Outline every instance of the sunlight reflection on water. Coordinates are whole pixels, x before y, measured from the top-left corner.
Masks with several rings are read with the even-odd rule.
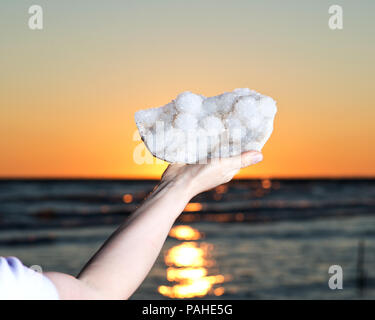
[[[224,294],[224,288],[220,287],[214,288],[214,285],[222,283],[226,280],[223,275],[209,275],[211,267],[215,265],[215,261],[210,257],[213,249],[213,245],[205,242],[191,241],[201,239],[201,233],[197,230],[189,226],[181,225],[171,229],[170,236],[180,240],[190,240],[184,242],[169,249],[164,257],[164,261],[167,267],[167,280],[171,282],[171,286],[162,285],[157,288],[159,293],[170,298],[186,298],[201,297],[212,294],[218,296]]]

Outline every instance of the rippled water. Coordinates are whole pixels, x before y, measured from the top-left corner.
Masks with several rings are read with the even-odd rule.
[[[193,200],[170,234],[155,265],[143,284],[134,295],[134,299],[202,298],[209,299],[329,299],[375,299],[375,212],[373,202],[375,191],[374,181],[262,181],[235,182],[200,196]],[[155,182],[88,181],[50,182],[14,182],[0,182],[0,255],[16,255],[27,265],[40,265],[43,269],[77,274],[83,265],[115,228],[152,188]],[[331,290],[328,286],[328,268],[332,265],[340,265],[344,272],[344,290]],[[358,250],[361,240],[364,245],[364,257],[365,287],[361,289],[358,285]]]

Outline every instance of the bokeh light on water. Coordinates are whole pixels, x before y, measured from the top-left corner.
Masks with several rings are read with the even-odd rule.
[[[202,297],[208,295],[221,295],[225,292],[223,287],[213,287],[216,285],[224,282],[225,278],[222,274],[210,275],[210,268],[214,266],[215,262],[211,257],[211,253],[213,249],[213,245],[209,243],[198,241],[190,241],[201,239],[201,234],[198,230],[186,225],[179,225],[171,229],[169,236],[173,237],[180,240],[188,240],[170,248],[165,255],[164,261],[167,267],[167,279],[171,284],[170,286],[162,285],[158,287],[158,292],[164,296],[171,298],[187,298]]]
[[[172,237],[181,240],[197,240],[201,238],[201,235],[199,231],[189,226],[183,225],[179,225],[172,228],[169,234]]]

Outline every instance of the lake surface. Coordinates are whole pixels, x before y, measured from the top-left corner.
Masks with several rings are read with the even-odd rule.
[[[193,199],[171,232],[151,272],[132,298],[139,299],[199,298],[214,299],[375,299],[375,180],[267,180],[234,181]],[[76,274],[89,258],[115,229],[139,204],[155,185],[154,181],[98,180],[1,180],[0,185],[0,255],[6,256],[11,255],[19,257],[27,266],[40,265],[45,271],[51,270]],[[343,290],[331,290],[328,286],[329,277],[328,270],[331,265],[340,265],[343,270]]]

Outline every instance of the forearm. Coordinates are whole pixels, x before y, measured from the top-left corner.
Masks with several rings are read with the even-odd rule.
[[[146,276],[153,265],[159,253],[171,227],[190,199],[190,194],[185,186],[172,183],[161,183],[150,196],[132,215],[124,224],[120,226],[88,263],[77,278],[97,290],[112,298],[125,299],[129,297],[138,287]]]

